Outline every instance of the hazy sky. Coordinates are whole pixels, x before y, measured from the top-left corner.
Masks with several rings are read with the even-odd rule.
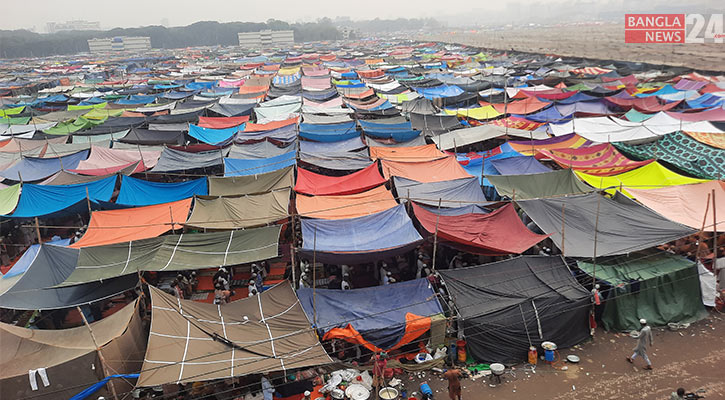
[[[263,22],[270,18],[274,18],[290,22],[311,21],[321,17],[349,16],[354,20],[379,18],[386,19],[402,17],[434,17],[451,25],[464,24],[478,25],[482,22],[503,21],[534,22],[548,16],[556,21],[570,22],[574,19],[597,17],[617,18],[625,12],[713,12],[721,9],[721,0],[689,0],[685,2],[674,2],[666,0],[509,0],[496,2],[481,0],[372,0],[347,2],[336,0],[125,0],[119,1],[97,0],[34,0],[27,2],[15,0],[4,0],[0,14],[0,29],[28,29],[34,27],[36,32],[46,32],[46,22],[63,22],[77,19],[100,22],[103,30],[118,27],[134,27],[166,23],[170,26],[181,26],[202,20]]]
[[[116,27],[134,27],[161,23],[162,19],[166,18],[171,26],[180,26],[203,20],[264,22],[271,17],[291,22],[300,21],[310,21],[323,16],[354,15],[355,19],[394,18],[401,16],[413,17],[434,16],[453,4],[469,4],[478,2],[466,1],[410,0],[367,0],[363,2],[341,2],[337,0],[173,0],[128,0],[118,1],[96,0],[35,0],[28,3],[21,1],[9,0],[3,2],[0,29],[18,29],[35,27],[38,32],[44,32],[47,22],[64,22],[68,20],[81,19],[91,21],[99,21],[104,29]]]

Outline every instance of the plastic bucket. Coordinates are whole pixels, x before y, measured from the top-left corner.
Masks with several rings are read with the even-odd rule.
[[[464,340],[459,340],[456,342],[458,361],[464,363],[465,363],[467,358],[466,349],[466,341]]]
[[[555,357],[554,354],[555,354],[553,350],[545,350],[544,357],[545,355],[545,361],[550,362],[554,362]]]

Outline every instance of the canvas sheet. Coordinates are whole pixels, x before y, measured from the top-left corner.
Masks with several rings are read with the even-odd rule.
[[[80,240],[74,243],[69,247],[78,248],[110,244],[156,237],[171,230],[179,229],[187,219],[191,205],[192,199],[186,199],[175,202],[127,209],[100,211],[96,211],[91,214],[91,219],[87,230]]]
[[[350,174],[341,176],[331,176],[323,175],[301,168],[297,168],[297,181],[294,188],[296,192],[309,195],[341,195],[354,194],[362,192],[384,184],[386,181],[380,174],[377,163],[358,171],[354,172]]]
[[[668,219],[642,206],[623,195],[618,194],[612,199],[594,193],[564,197],[517,201],[517,203],[536,224],[546,233],[551,235],[551,239],[564,255],[572,257],[597,257],[630,253],[649,248],[693,234],[696,230]],[[596,255],[594,250],[596,230]],[[564,238],[562,242],[562,228]]]
[[[291,189],[287,188],[260,194],[210,198],[206,197],[196,197],[194,208],[186,224],[188,226],[209,229],[237,229],[270,224],[288,217],[289,202]]]
[[[322,219],[346,219],[360,217],[390,209],[398,205],[390,191],[383,186],[379,186],[370,190],[354,194],[340,195],[316,196],[298,195],[296,198],[296,209],[301,216]]]
[[[324,365],[332,362],[319,342],[290,284],[285,281],[257,295],[222,306],[178,299],[155,287],[151,287],[152,318],[148,346],[142,370],[137,385],[142,387],[218,379],[266,372],[291,370],[299,368]],[[240,320],[240,316],[247,316],[249,323]]]
[[[190,198],[196,195],[208,195],[207,178],[200,178],[188,181],[170,183],[149,181],[135,178],[128,176],[121,177],[121,186],[116,203],[134,206],[144,206],[172,202],[184,199]]]
[[[302,231],[303,241],[302,252],[307,259],[311,260],[314,252],[317,260],[321,262],[358,264],[388,258],[411,250],[420,243],[422,239],[407,214],[403,205],[397,206],[381,212],[361,217],[346,219],[331,220],[321,219],[302,219]],[[346,240],[339,239],[344,236]]]

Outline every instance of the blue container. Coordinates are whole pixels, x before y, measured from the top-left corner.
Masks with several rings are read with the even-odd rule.
[[[553,362],[555,358],[555,354],[553,350],[545,350],[545,354],[544,355],[545,357],[545,361],[549,362]]]
[[[428,396],[429,398],[433,396],[433,394],[432,390],[428,384],[426,383],[422,383],[420,386],[420,390],[422,394]]]

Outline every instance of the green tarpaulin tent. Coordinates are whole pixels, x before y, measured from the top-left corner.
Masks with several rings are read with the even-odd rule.
[[[644,252],[639,252],[624,256],[597,259],[596,266],[590,261],[577,261],[579,269],[611,286],[601,319],[605,329],[616,331],[640,329],[639,318],[645,318],[651,326],[661,326],[673,322],[693,322],[704,318],[707,314],[701,299],[700,282],[698,272],[695,263],[683,257],[658,250],[651,250]]]

